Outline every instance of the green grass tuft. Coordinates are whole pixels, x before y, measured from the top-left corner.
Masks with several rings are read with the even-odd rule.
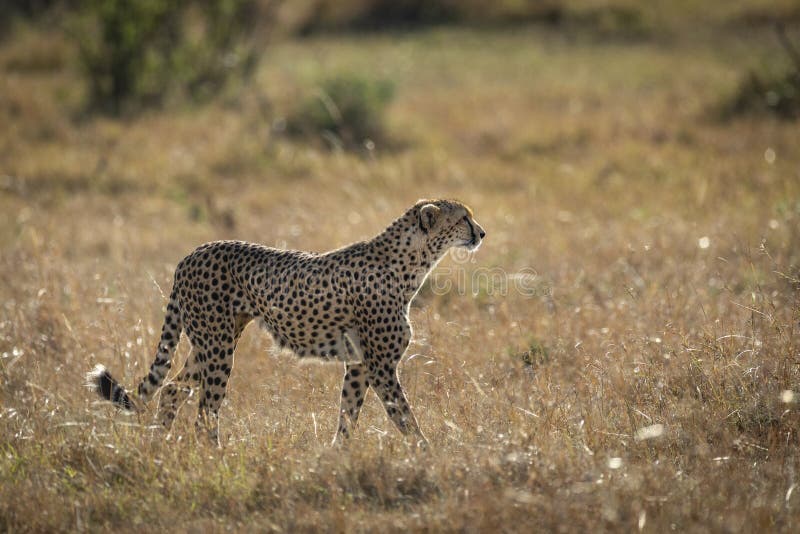
[[[321,142],[332,148],[361,149],[373,150],[377,146],[383,146],[389,143],[390,138],[385,121],[386,110],[394,97],[395,89],[394,84],[387,80],[373,80],[359,75],[341,74],[322,81],[313,91],[290,115],[287,120],[287,129],[290,134]]]

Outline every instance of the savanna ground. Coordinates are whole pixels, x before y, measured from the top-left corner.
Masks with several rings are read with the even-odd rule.
[[[800,393],[800,124],[761,115],[719,122],[712,111],[750,68],[782,57],[769,27],[743,24],[741,14],[769,4],[737,1],[707,12],[684,2],[679,24],[634,39],[526,25],[487,28],[437,27],[408,32],[326,34],[278,40],[267,49],[252,83],[205,106],[172,107],[122,119],[80,115],[81,85],[68,38],[44,28],[24,27],[0,44],[0,445],[0,528],[7,531],[113,530],[442,531],[795,531],[800,525],[798,410],[792,391]],[[488,238],[474,257],[444,259],[436,282],[452,282],[449,293],[424,288],[410,311],[415,333],[400,374],[431,448],[419,451],[403,440],[371,394],[349,447],[332,449],[342,370],[340,364],[298,364],[289,354],[273,354],[270,340],[253,325],[244,333],[221,417],[223,449],[215,450],[193,436],[194,405],[186,407],[168,439],[147,418],[126,416],[96,400],[82,385],[85,372],[101,361],[130,387],[152,361],[174,265],[200,242],[229,238],[320,251],[372,236],[419,197],[456,197],[471,205]],[[387,120],[395,147],[343,153],[284,137],[279,126],[288,109],[320,76],[343,71],[386,77],[397,87]],[[492,283],[473,275],[488,269],[499,275]],[[176,356],[181,362],[188,350],[184,339]],[[535,281],[515,275],[535,271]]]

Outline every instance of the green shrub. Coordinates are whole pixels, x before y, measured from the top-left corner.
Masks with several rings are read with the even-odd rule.
[[[477,25],[536,22],[548,24],[562,23],[568,10],[563,0],[497,0],[490,2],[479,0],[318,0],[298,27],[301,34],[307,34],[322,30],[353,30],[395,28],[415,28],[433,25],[454,24],[473,24]]]
[[[201,99],[217,93],[232,76],[248,74],[254,65],[255,52],[246,39],[253,27],[256,0],[88,0],[84,3],[76,36],[80,50],[80,60],[89,85],[90,108],[116,114],[160,103],[172,92],[181,92],[195,99]]]
[[[783,22],[775,21],[775,29],[777,38],[791,64],[790,70],[781,70],[769,65],[761,68],[762,74],[752,71],[741,80],[735,93],[722,101],[719,110],[723,119],[744,114],[761,114],[768,113],[787,120],[800,118],[800,53],[788,35]]]
[[[582,30],[591,35],[602,38],[623,39],[644,39],[651,35],[653,28],[641,10],[631,6],[617,5],[609,5],[596,8],[572,11],[566,12],[559,23],[572,27],[576,30]]]
[[[301,34],[310,34],[321,31],[362,30],[378,30],[388,28],[411,29],[433,25],[462,24],[477,26],[519,24],[540,24],[583,33],[593,37],[608,39],[641,39],[651,35],[654,28],[645,11],[639,5],[629,2],[613,3],[571,2],[564,0],[498,0],[491,2],[480,0],[317,0],[300,19],[297,30]]]
[[[720,106],[720,113],[723,119],[728,119],[736,116],[748,114],[770,114],[782,119],[790,120],[800,118],[800,73],[796,72],[773,74],[759,74],[751,72],[740,81],[735,92],[730,96],[725,98]]]
[[[14,19],[20,19],[28,21],[36,19],[45,14],[54,7],[62,3],[69,5],[70,0],[3,0],[0,6],[0,43],[15,33],[12,30]]]
[[[312,95],[305,100],[292,112],[287,120],[288,134],[324,141],[331,147],[352,149],[366,145],[370,147],[377,143],[382,143],[388,140],[385,124],[385,112],[394,95],[394,84],[385,80],[371,80],[355,75],[340,75],[323,81],[314,91]]]
[[[535,369],[544,365],[549,361],[550,357],[549,351],[547,347],[537,339],[532,339],[529,343],[527,349],[522,351],[510,350],[510,354],[512,358],[521,361],[524,365]]]

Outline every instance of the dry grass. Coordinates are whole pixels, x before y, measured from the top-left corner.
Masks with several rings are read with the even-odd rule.
[[[800,157],[797,124],[750,119],[722,125],[706,120],[704,110],[737,81],[740,68],[774,51],[767,32],[739,42],[734,33],[656,43],[577,42],[543,31],[470,31],[447,29],[407,35],[315,38],[275,45],[259,72],[255,89],[207,108],[153,113],[128,122],[73,117],[82,95],[65,51],[58,68],[20,68],[21,47],[11,39],[0,50],[0,93],[0,233],[0,527],[7,531],[103,530],[460,531],[635,531],[794,531],[800,524],[797,404],[784,391],[800,392]],[[269,339],[251,327],[240,344],[222,419],[223,450],[195,442],[190,405],[170,438],[95,401],[81,385],[84,372],[102,361],[129,384],[142,375],[153,354],[173,267],[180,258],[202,241],[231,237],[319,251],[372,235],[420,196],[454,196],[470,203],[489,236],[472,263],[443,262],[439,270],[494,268],[513,274],[532,267],[538,274],[535,296],[468,286],[465,294],[423,292],[411,313],[416,337],[401,370],[412,404],[432,446],[424,453],[405,444],[371,396],[353,442],[346,450],[331,449],[341,369],[338,365],[298,365],[289,355],[271,355]],[[408,148],[365,156],[324,151],[291,143],[269,128],[315,79],[340,70],[384,74],[398,84],[389,124]],[[661,435],[641,440],[640,428],[663,425]],[[38,43],[37,58],[63,42]]]

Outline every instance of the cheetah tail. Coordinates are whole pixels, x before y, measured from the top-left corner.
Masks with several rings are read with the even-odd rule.
[[[93,370],[87,373],[86,378],[86,385],[100,395],[103,399],[111,402],[117,406],[128,411],[138,411],[137,407],[122,385],[115,379],[112,376],[103,365],[97,364]]]
[[[171,361],[180,338],[183,326],[179,309],[177,289],[174,287],[167,305],[165,317],[155,359],[150,366],[148,374],[142,378],[137,387],[135,397],[137,401],[147,402],[163,384],[171,367]]]

